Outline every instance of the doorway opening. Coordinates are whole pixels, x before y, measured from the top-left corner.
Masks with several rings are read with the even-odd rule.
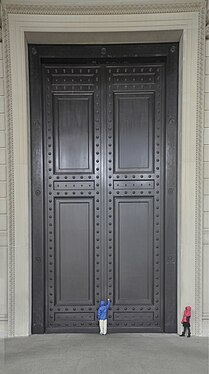
[[[112,300],[108,318],[109,332],[176,332],[177,297],[176,238],[177,152],[177,117],[178,43],[158,44],[100,45],[79,45],[63,46],[29,45],[30,77],[32,187],[33,298],[32,317],[32,333],[68,332],[94,332],[98,331],[97,310],[101,299],[108,297]]]

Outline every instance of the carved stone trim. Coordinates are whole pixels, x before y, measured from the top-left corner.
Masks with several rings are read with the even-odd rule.
[[[15,336],[15,226],[14,203],[14,158],[13,151],[14,153],[13,140],[13,131],[12,108],[11,75],[11,57],[10,50],[9,33],[9,29],[8,14],[4,11],[2,21],[2,34],[4,42],[3,44],[4,48],[5,74],[5,107],[7,122],[7,174],[8,212],[8,279],[8,336]]]
[[[196,307],[195,316],[195,330],[198,335],[202,335],[202,265],[202,240],[203,236],[202,213],[202,206],[203,184],[203,147],[204,107],[204,76],[202,69],[202,67],[204,71],[205,53],[205,10],[201,9],[199,13],[199,17],[198,24],[199,28],[198,35],[198,54],[197,59],[198,63],[197,76],[197,108],[196,119],[197,123],[196,134],[196,203],[196,209],[195,216],[196,220],[195,261],[195,309]]]
[[[8,300],[9,336],[15,336],[15,238],[14,177],[14,158],[13,135],[12,94],[11,89],[12,85],[11,78],[11,57],[8,14],[15,14],[69,15],[95,15],[99,14],[104,15],[140,14],[144,13],[148,14],[165,13],[198,12],[199,16],[199,34],[198,41],[199,45],[198,56],[198,82],[197,123],[196,134],[197,138],[196,147],[196,226],[195,257],[195,315],[194,319],[196,335],[201,335],[202,325],[202,267],[201,263],[202,259],[202,206],[201,202],[202,198],[202,169],[203,159],[202,150],[203,107],[204,99],[203,95],[204,65],[205,24],[205,1],[198,2],[173,5],[169,4],[158,5],[154,4],[137,6],[133,5],[125,6],[83,6],[69,6],[65,7],[51,6],[45,6],[3,5],[3,29],[4,51],[5,64],[6,104],[7,129],[8,139],[8,194],[9,232],[8,275],[9,289]]]
[[[206,39],[209,39],[209,23],[206,27]]]
[[[8,317],[7,314],[0,314],[0,322],[4,321],[8,321]]]
[[[170,4],[147,4],[135,5],[130,3],[129,5],[115,4],[117,5],[84,5],[86,6],[76,5],[65,6],[49,5],[3,5],[3,12],[15,14],[24,14],[65,15],[109,15],[114,14],[118,15],[127,14],[139,14],[144,13],[148,14],[161,13],[166,13],[193,12],[198,11],[202,8],[205,9],[205,1],[203,0],[188,3]]]
[[[205,31],[206,35],[206,39],[209,39],[209,9],[207,10],[206,21],[206,30]],[[209,8],[209,3],[208,6]]]

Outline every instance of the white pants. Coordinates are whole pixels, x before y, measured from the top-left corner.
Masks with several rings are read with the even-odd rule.
[[[106,335],[107,333],[107,319],[105,320],[99,320],[100,334]]]

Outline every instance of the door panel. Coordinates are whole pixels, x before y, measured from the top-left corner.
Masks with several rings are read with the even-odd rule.
[[[55,236],[56,240],[55,249],[55,261],[56,265],[55,286],[54,292],[56,296],[55,305],[67,305],[82,304],[93,305],[94,292],[93,265],[94,261],[93,242],[93,203],[92,198],[74,199],[63,199],[55,198]]]
[[[46,332],[55,331],[60,328],[97,328],[96,311],[97,305],[96,300],[102,297],[100,253],[101,247],[100,213],[101,209],[100,196],[100,144],[100,105],[101,87],[96,83],[100,78],[100,67],[50,65],[46,64],[43,68],[43,76],[45,83],[43,87],[45,123],[44,127],[45,153],[45,185],[46,197],[44,209],[46,217],[46,263],[45,282],[47,286],[45,297]]]
[[[153,304],[153,198],[135,198],[131,197],[119,198],[115,197],[115,202],[115,305],[140,305],[144,304],[149,305]]]
[[[115,172],[129,172],[133,171],[137,172],[146,171],[151,172],[153,169],[153,145],[152,147],[153,139],[153,129],[154,125],[153,121],[154,107],[153,92],[130,92],[130,87],[128,92],[114,92],[113,95],[115,138]]]
[[[163,234],[164,230],[164,202],[163,197],[164,191],[163,170],[164,158],[164,89],[165,69],[164,64],[147,64],[113,65],[107,67],[108,87],[108,134],[109,140],[108,163],[115,165],[115,169],[108,168],[108,179],[112,182],[108,184],[108,210],[114,214],[108,214],[108,225],[112,225],[112,230],[108,230],[108,239],[114,246],[109,245],[109,256],[113,250],[113,255],[107,263],[108,293],[112,296],[114,301],[110,316],[109,326],[120,329],[129,328],[142,328],[163,331],[163,284],[164,270],[163,266],[164,248]],[[114,283],[112,275],[114,273]]]
[[[109,46],[111,57],[101,59],[99,46],[92,46],[84,51],[82,46],[53,47],[49,46],[30,46],[32,162],[33,208],[33,332],[98,332],[97,310],[101,299],[111,297],[111,306],[108,316],[109,331],[176,332],[176,200],[175,196],[176,182],[176,129],[173,125],[177,115],[177,70],[178,54],[172,55],[170,45],[143,46]],[[167,124],[172,117],[172,128]],[[121,56],[122,51],[126,51],[126,57]]]
[[[53,93],[54,135],[55,148],[54,155],[56,161],[55,168],[56,173],[78,172],[85,172],[89,173],[93,171],[93,124],[93,99],[91,94],[86,93],[86,95],[78,94],[74,94],[62,95]]]

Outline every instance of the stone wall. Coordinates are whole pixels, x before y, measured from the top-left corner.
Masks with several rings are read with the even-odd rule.
[[[7,264],[8,260],[8,233],[7,200],[7,170],[6,147],[7,143],[6,138],[5,100],[4,93],[4,79],[3,52],[1,34],[1,28],[0,30],[0,337],[8,334],[7,333],[8,307],[7,293],[8,295],[8,282],[7,278],[8,266]],[[203,283],[203,334],[206,335],[209,330],[209,304],[208,287],[209,281],[208,277],[209,261],[209,39],[206,40],[205,91],[205,110],[204,133],[204,180],[203,203]]]
[[[7,273],[8,269],[7,262],[7,201],[7,169],[6,165],[7,161],[6,158],[6,141],[5,108],[4,85],[4,77],[3,54],[2,39],[0,34],[0,337],[7,334],[7,321],[8,317],[7,300]],[[1,35],[1,28],[0,33]]]
[[[204,176],[203,215],[203,334],[209,333],[209,293],[208,295],[209,287],[209,275],[208,277],[209,267],[209,23],[208,21],[207,31],[206,48],[205,71],[205,110],[204,133]],[[209,15],[208,20],[209,22]]]

